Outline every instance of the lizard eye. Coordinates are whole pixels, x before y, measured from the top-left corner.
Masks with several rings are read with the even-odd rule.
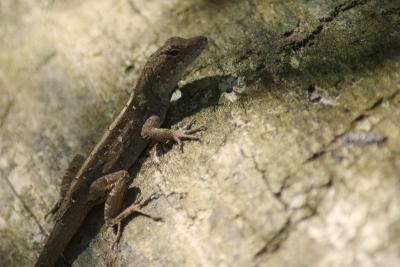
[[[179,50],[177,49],[173,49],[166,51],[166,54],[170,56],[177,56],[179,54]]]

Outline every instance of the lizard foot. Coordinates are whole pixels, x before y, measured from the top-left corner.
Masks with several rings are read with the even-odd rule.
[[[139,214],[151,219],[155,221],[160,221],[163,219],[160,217],[154,216],[142,210],[142,208],[148,204],[148,203],[157,198],[158,198],[158,196],[154,194],[152,194],[147,198],[143,201],[141,194],[135,202],[123,211],[117,216],[109,221],[109,226],[112,227],[117,226],[117,232],[116,239],[113,245],[112,246],[113,249],[117,248],[117,246],[120,240],[122,233],[121,229],[121,225],[124,220],[131,215],[135,213],[139,213]]]
[[[182,127],[177,130],[172,131],[172,140],[176,141],[178,144],[181,150],[183,151],[183,145],[182,141],[185,140],[200,140],[200,137],[196,135],[195,134],[195,133],[206,130],[206,127],[204,126],[192,129],[193,122],[190,123]]]

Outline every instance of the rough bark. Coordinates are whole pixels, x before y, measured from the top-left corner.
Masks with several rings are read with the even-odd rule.
[[[65,258],[75,266],[398,266],[400,262],[400,57],[400,2],[385,0],[308,0],[285,1],[271,0],[233,1],[229,0],[147,1],[143,0],[93,1],[28,1],[1,0],[0,5],[0,258],[1,266],[31,266],[35,260],[46,234],[53,226],[43,218],[58,196],[61,174],[76,153],[87,154],[128,98],[128,93],[148,56],[170,35],[189,36],[204,34],[210,39],[209,47],[188,72],[180,86],[182,97],[174,102],[166,124],[173,127],[195,120],[197,125],[208,126],[201,143],[187,143],[183,155],[175,145],[157,146],[148,150],[131,172],[134,177],[132,193],[125,203],[131,203],[139,189],[144,196],[157,191],[161,196],[146,207],[147,212],[164,217],[164,222],[154,222],[142,217],[134,217],[126,225],[118,251],[110,249],[116,235],[104,226],[102,206],[94,210],[65,253]]]

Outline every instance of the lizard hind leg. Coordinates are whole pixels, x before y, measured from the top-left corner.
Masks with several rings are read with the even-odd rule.
[[[121,237],[122,232],[121,229],[121,225],[123,221],[131,215],[135,213],[137,213],[144,216],[149,218],[155,221],[159,221],[163,219],[160,217],[154,216],[146,212],[141,209],[145,206],[151,201],[156,198],[158,197],[154,195],[151,195],[143,201],[141,196],[139,197],[138,198],[135,202],[125,209],[115,217],[111,219],[109,219],[108,224],[111,226],[117,226],[117,234],[115,242],[113,246],[114,247],[117,245]]]
[[[110,180],[109,182],[113,182],[112,188],[105,200],[104,219],[107,225],[111,227],[117,226],[117,235],[116,240],[113,247],[119,242],[121,235],[121,225],[124,220],[134,213],[138,213],[143,215],[154,220],[160,220],[160,218],[153,216],[143,211],[142,208],[144,206],[155,197],[151,196],[145,201],[139,204],[141,198],[124,210],[120,212],[122,204],[130,183],[130,177],[127,171],[120,171],[115,173],[113,177],[113,181]]]
[[[50,215],[54,220],[57,216],[57,213],[61,205],[70,186],[73,179],[79,170],[85,159],[83,155],[79,154],[76,154],[69,164],[67,169],[66,169],[62,178],[59,196],[59,199],[53,207],[45,216],[47,219]]]

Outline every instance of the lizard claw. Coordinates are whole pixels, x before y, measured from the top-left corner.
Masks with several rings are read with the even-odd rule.
[[[106,222],[109,227],[114,228],[114,226],[117,226],[117,230],[116,239],[113,244],[112,247],[113,250],[117,248],[122,235],[122,223],[126,218],[132,214],[137,213],[155,221],[162,221],[161,217],[154,216],[142,210],[143,207],[153,200],[158,198],[160,196],[156,193],[153,193],[145,199],[143,201],[143,197],[142,194],[139,194],[135,202],[114,218]]]
[[[122,235],[121,226],[121,221],[118,222],[112,225],[117,225],[117,232],[116,239],[113,244],[112,247],[113,250],[117,249],[118,247],[119,242]]]
[[[139,192],[136,199],[134,203],[137,205],[139,205],[143,200],[143,195]]]
[[[206,127],[202,126],[197,128],[191,129],[193,122],[190,123],[172,132],[172,138],[179,146],[182,151],[183,151],[183,145],[182,141],[185,140],[196,140],[196,141],[200,140],[200,137],[196,135],[196,133],[202,131],[206,130]]]

